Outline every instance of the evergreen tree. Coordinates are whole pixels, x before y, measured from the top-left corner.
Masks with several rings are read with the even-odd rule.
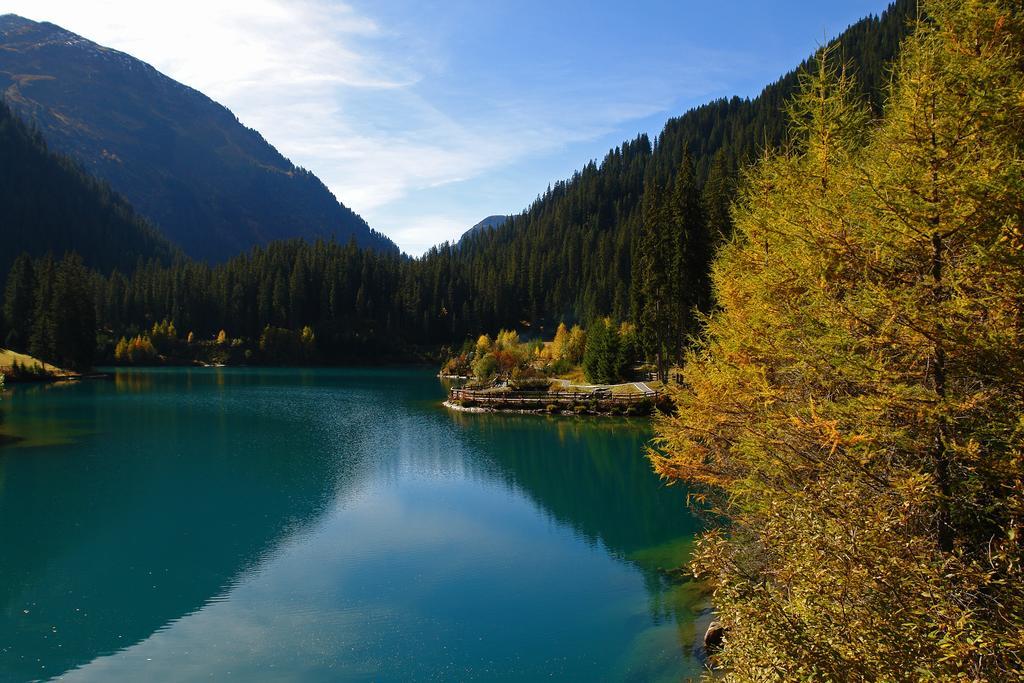
[[[5,347],[18,351],[26,352],[31,335],[35,288],[35,281],[33,264],[28,254],[23,252],[15,261],[8,275],[5,291],[3,314],[6,324],[6,335],[4,341]]]
[[[603,323],[605,330],[603,344],[597,366],[599,383],[609,384],[618,382],[620,377],[620,339],[618,327],[609,319],[605,319]]]
[[[620,339],[618,330],[609,319],[599,318],[592,323],[588,329],[587,335],[586,348],[583,358],[583,368],[587,381],[596,384],[607,384],[617,382],[620,372]]]
[[[615,365],[615,377],[620,380],[632,378],[633,368],[639,358],[638,342],[635,325],[623,322],[619,329],[619,337],[618,352]]]
[[[669,335],[671,360],[677,362],[681,359],[687,336],[696,330],[694,314],[697,309],[707,310],[708,298],[706,292],[707,268],[711,255],[710,242],[694,166],[690,155],[686,153],[677,172],[669,209],[671,215],[670,254],[671,262],[668,268],[670,274],[669,297],[670,312]]]
[[[735,196],[735,173],[732,168],[725,150],[718,150],[712,160],[702,192],[701,201],[707,227],[707,235],[713,246],[720,245],[732,235],[733,230],[730,206]]]
[[[680,361],[689,334],[695,330],[695,311],[708,306],[706,265],[710,258],[711,246],[693,164],[688,154],[684,154],[672,188],[667,198],[649,177],[644,198],[643,220],[635,254],[635,290],[633,298],[633,314],[640,331],[639,340],[646,354],[655,360],[661,378],[665,380],[672,364]]]
[[[48,255],[35,265],[35,287],[33,301],[32,325],[29,343],[29,353],[37,358],[45,360],[54,360],[56,355],[55,324],[53,313],[55,269],[52,257]]]
[[[92,367],[96,348],[96,322],[93,296],[87,273],[78,255],[68,255],[56,266],[49,316],[53,344],[51,355],[42,357],[66,368],[76,370],[86,370]]]
[[[662,379],[666,378],[675,343],[672,310],[677,301],[673,300],[669,269],[677,252],[670,237],[670,220],[665,203],[652,177],[645,184],[643,219],[634,259],[638,281],[634,286],[633,314],[640,331],[640,340],[645,353],[655,361]]]
[[[604,352],[607,329],[603,320],[597,320],[589,326],[586,346],[583,358],[582,367],[587,381],[594,383],[599,382],[600,360]]]

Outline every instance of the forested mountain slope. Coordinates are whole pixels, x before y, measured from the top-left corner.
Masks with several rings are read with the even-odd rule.
[[[590,163],[568,180],[557,182],[520,215],[514,216],[501,228],[463,240],[460,252],[467,289],[498,299],[493,302],[476,299],[470,312],[488,327],[524,319],[590,318],[607,313],[621,319],[636,316],[630,290],[635,284],[634,247],[643,219],[644,200],[652,201],[652,192],[670,194],[685,153],[691,157],[697,191],[702,194],[710,236],[728,229],[727,209],[738,168],[755,159],[765,146],[779,146],[787,139],[786,103],[798,89],[798,72],[810,65],[811,59],[769,86],[756,99],[720,99],[697,108],[667,122],[661,135],[653,142],[644,134],[610,151],[600,163]],[[851,26],[835,40],[839,55],[848,62],[864,96],[879,110],[887,81],[887,66],[893,59],[916,11],[915,0],[898,0],[879,17],[868,17]]]
[[[134,57],[99,45],[52,24],[35,22],[13,15],[0,16],[0,86],[9,105],[21,116],[38,127],[51,147],[78,160],[87,171],[107,181],[140,212],[192,257],[219,261],[274,240],[299,237],[311,239],[335,237],[343,243],[354,237],[359,246],[397,253],[397,247],[384,236],[371,230],[362,218],[340,203],[314,174],[293,165],[257,132],[243,126],[229,110],[198,92],[171,79]]]
[[[105,184],[87,175],[71,160],[49,151],[39,135],[31,131],[0,102],[0,239],[0,274],[4,274],[22,251],[38,257],[50,251],[58,257],[67,251],[76,251],[90,268],[105,272],[115,269],[130,271],[142,260],[170,261],[179,251],[138,215],[128,203]]]

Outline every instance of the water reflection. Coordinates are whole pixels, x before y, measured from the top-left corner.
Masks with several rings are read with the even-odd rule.
[[[4,396],[5,392],[0,387],[0,445],[3,445],[7,436],[3,428],[5,420],[5,414],[3,406]]]
[[[650,432],[644,423],[603,419],[552,418],[495,414],[473,415],[451,413],[453,419],[470,432],[467,436],[471,442],[492,444],[485,452],[483,473],[500,477],[509,485],[521,490],[557,521],[570,527],[592,542],[602,544],[617,556],[627,558],[637,550],[662,544],[675,538],[692,536],[697,527],[695,519],[684,513],[680,491],[659,485],[642,453]]]
[[[238,672],[244,659],[258,678],[260,665],[310,678],[302,648],[332,664],[320,678],[331,680],[347,666],[373,678],[409,679],[443,666],[471,667],[490,661],[493,671],[551,672],[552,656],[573,662],[574,648],[625,652],[615,667],[643,679],[668,671],[678,679],[678,658],[692,639],[692,616],[702,597],[695,586],[670,582],[663,571],[685,560],[696,524],[685,512],[681,492],[662,488],[639,453],[649,433],[641,422],[453,414],[437,406],[442,393],[428,373],[404,371],[235,371],[218,369],[119,373],[113,383],[86,383],[63,392],[18,394],[9,404],[10,424],[44,447],[8,449],[0,455],[0,673],[0,681],[48,677],[93,662],[76,674],[91,680],[133,679],[142,654],[184,641],[196,676],[223,668]],[[255,620],[264,635],[252,642],[239,635],[232,651],[203,652],[205,643]],[[643,591],[639,601],[614,585],[641,572]],[[594,659],[560,671],[570,677],[610,665]],[[548,642],[539,619],[555,619],[559,641]],[[494,639],[468,646],[495,627]],[[574,587],[588,586],[593,594],[573,596]],[[620,575],[608,563],[636,568]],[[531,561],[530,553],[544,553],[543,562]]]
[[[678,625],[677,636],[684,650],[689,650],[696,637],[694,618],[706,608],[708,600],[705,587],[687,580],[677,572],[690,558],[694,535],[700,530],[700,522],[684,508],[685,491],[661,485],[642,453],[650,434],[649,423],[641,420],[450,413],[451,419],[461,427],[468,440],[488,443],[483,474],[498,477],[533,500],[543,512],[592,543],[599,544],[614,555],[641,568],[649,597],[649,612],[655,624],[668,621]]]
[[[114,376],[114,382],[117,392],[134,393],[142,393],[152,390],[154,386],[154,374],[150,372],[117,372]],[[190,388],[191,380],[191,374],[186,374],[186,388]]]

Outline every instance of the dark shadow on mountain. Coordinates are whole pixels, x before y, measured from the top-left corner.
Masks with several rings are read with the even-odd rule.
[[[36,22],[10,14],[0,16],[0,72],[6,73],[4,97],[13,110],[39,130],[50,147],[77,160],[91,174],[106,181],[192,258],[224,260],[259,244],[288,238],[355,240],[360,246],[397,254],[397,246],[344,204],[310,171],[295,166],[257,132],[243,125],[231,111],[199,92],[172,79],[134,57],[97,44],[53,24]]]

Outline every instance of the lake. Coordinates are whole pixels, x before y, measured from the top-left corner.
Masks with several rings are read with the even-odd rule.
[[[119,370],[113,380],[17,388],[0,399],[1,433],[21,440],[0,448],[0,680],[137,681],[535,680],[677,680],[701,672],[693,650],[705,599],[694,585],[670,581],[662,571],[684,562],[699,522],[686,511],[684,490],[662,485],[642,454],[650,429],[643,421],[452,413],[441,406],[444,390],[429,370],[302,370],[236,369]]]

